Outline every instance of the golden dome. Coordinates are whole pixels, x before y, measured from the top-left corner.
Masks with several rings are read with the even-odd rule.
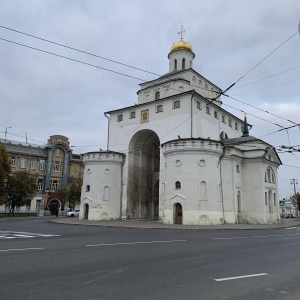
[[[175,51],[182,50],[191,51],[192,53],[192,48],[191,44],[182,40],[179,41],[175,43],[171,46],[170,52]]]

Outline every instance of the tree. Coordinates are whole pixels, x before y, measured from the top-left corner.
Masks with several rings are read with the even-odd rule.
[[[296,194],[296,201],[298,205],[298,209],[300,209],[300,194],[298,191]]]
[[[0,205],[4,204],[6,202],[5,199],[5,193],[7,181],[9,175],[11,171],[10,162],[9,156],[3,144],[0,144]]]
[[[5,195],[6,201],[10,208],[10,213],[14,214],[15,207],[21,207],[19,206],[29,205],[36,192],[37,186],[35,177],[26,172],[18,172],[8,177],[6,191]]]
[[[72,179],[74,180],[70,180],[67,189],[67,200],[69,204],[69,208],[75,208],[76,204],[79,204],[80,202],[81,195],[82,179]]]

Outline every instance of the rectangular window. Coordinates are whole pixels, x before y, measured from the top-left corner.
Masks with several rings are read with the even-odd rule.
[[[209,106],[206,106],[206,113],[209,114],[210,114],[210,110]]]
[[[226,116],[222,115],[222,122],[225,123],[225,117]]]
[[[198,101],[196,101],[197,109],[200,109],[200,102]]]
[[[158,105],[157,108],[157,113],[162,112],[163,112],[163,105]]]
[[[60,150],[61,149],[57,148],[55,150],[55,155],[59,157],[60,155]]]
[[[40,160],[39,165],[39,169],[41,170],[45,170],[45,160]]]
[[[118,122],[121,122],[123,119],[123,115],[121,114],[119,115],[118,116]]]
[[[11,166],[14,167],[16,166],[16,158],[15,157],[11,157]]]
[[[174,109],[180,108],[180,101],[175,101],[174,104],[173,108],[174,106]]]
[[[235,129],[238,130],[238,125],[239,124],[235,123]]]
[[[26,158],[21,158],[20,168],[26,168]]]
[[[217,120],[218,119],[218,115],[217,111],[214,111],[214,116]]]
[[[236,165],[236,172],[239,173],[240,169],[239,170],[239,165]]]
[[[231,128],[232,126],[232,120],[230,118],[228,121],[228,124]]]
[[[60,162],[59,161],[55,161],[54,166],[54,170],[55,172],[59,172],[60,170]]]
[[[59,182],[57,181],[59,180],[51,180],[51,184],[50,189],[52,191],[56,191],[58,187]]]
[[[43,190],[44,184],[44,180],[42,179],[38,179],[38,189],[39,191]]]
[[[137,112],[134,111],[130,112],[130,119],[136,118],[136,113]]]
[[[265,205],[267,205],[267,192],[265,192]]]
[[[31,160],[30,163],[30,169],[36,169],[36,161],[35,160]]]

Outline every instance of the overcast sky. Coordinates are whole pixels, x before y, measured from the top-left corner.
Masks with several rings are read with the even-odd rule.
[[[168,73],[168,55],[171,45],[178,40],[178,32],[182,24],[186,30],[184,39],[192,44],[196,56],[193,67],[199,73],[223,89],[233,83],[290,37],[297,32],[300,15],[300,0],[245,1],[237,0],[184,0],[144,1],[136,0],[117,1],[89,0],[52,0],[0,0],[0,25],[59,43],[158,74]],[[46,143],[50,135],[59,134],[67,136],[74,147],[74,153],[84,153],[106,147],[107,120],[102,112],[133,105],[137,102],[138,83],[158,78],[153,75],[41,41],[0,27],[0,38],[37,48],[135,77],[141,80],[123,76],[0,40],[0,138],[4,138],[6,126],[8,128],[7,139],[24,141],[27,132],[28,142],[38,144]],[[243,119],[243,111],[248,112],[248,120],[253,126],[250,134],[264,140],[277,148],[281,145],[291,146],[300,145],[300,131],[298,127],[267,135],[280,129],[276,124],[285,127],[295,125],[285,119],[300,123],[300,35],[296,34],[227,93],[246,104],[223,96],[223,108]],[[282,153],[280,157],[284,165],[279,168],[280,198],[293,194],[290,178],[300,179],[300,153]],[[248,104],[284,118],[279,118],[256,109]],[[300,182],[296,189],[300,190]]]

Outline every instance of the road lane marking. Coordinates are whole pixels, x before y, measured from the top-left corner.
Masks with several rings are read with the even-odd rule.
[[[4,252],[15,251],[20,251],[35,250],[42,250],[45,248],[24,248],[22,249],[0,249],[0,252]]]
[[[266,273],[259,273],[259,274],[243,275],[244,276],[229,277],[225,278],[215,279],[214,280],[219,282],[222,281],[233,280],[246,278],[255,277],[269,275]]]
[[[291,229],[295,229],[299,227],[296,226],[294,227],[285,228],[288,230]]]
[[[157,241],[141,242],[136,242],[118,243],[100,244],[90,245],[85,245],[88,247],[107,246],[111,246],[122,245],[127,245],[142,244],[146,244],[163,243],[167,243],[182,242],[186,242],[186,240],[171,240],[169,241]]]
[[[50,234],[44,234],[27,232],[9,231],[0,231],[0,239],[7,239],[24,238],[28,238],[45,237],[57,237],[62,235]]]
[[[295,235],[299,235],[300,233],[294,233],[292,234],[288,234],[272,235],[255,236],[243,237],[226,237],[216,238],[212,238],[212,240],[225,240],[242,239],[259,238],[277,237],[291,236]]]

